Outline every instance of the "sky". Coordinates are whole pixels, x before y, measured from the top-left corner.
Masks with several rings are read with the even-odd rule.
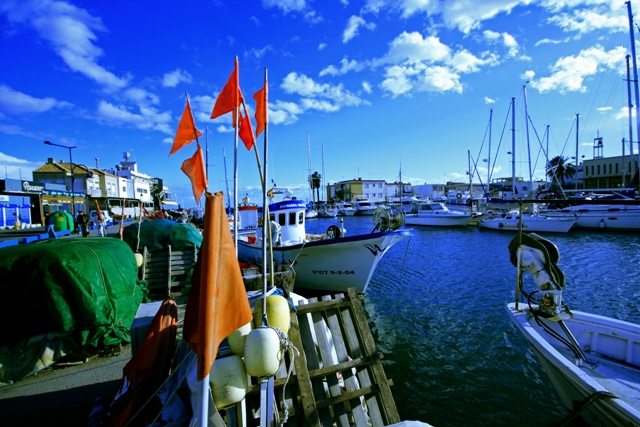
[[[190,183],[179,167],[197,150],[195,142],[168,156],[188,95],[207,160],[210,192],[233,190],[234,138],[230,114],[210,119],[215,100],[229,78],[238,57],[240,86],[253,118],[253,93],[262,88],[267,73],[269,95],[268,180],[293,191],[300,199],[309,199],[308,174],[318,171],[326,184],[356,178],[429,184],[451,181],[468,182],[469,162],[476,182],[487,182],[490,158],[493,178],[511,176],[514,164],[517,176],[543,178],[546,150],[550,156],[594,158],[593,139],[602,136],[605,156],[622,155],[623,138],[629,139],[626,56],[631,54],[628,16],[625,1],[597,0],[216,0],[180,2],[163,0],[109,1],[0,0],[0,178],[31,179],[31,172],[51,158],[68,162],[69,150],[42,143],[46,140],[73,148],[73,163],[113,169],[127,152],[142,173],[161,178],[177,200],[187,207],[195,205]],[[248,193],[253,200],[261,199],[257,157],[240,143],[237,153],[239,198]],[[264,134],[258,138],[258,154],[263,163]],[[640,14],[640,1],[630,5]],[[634,113],[633,140],[637,140]]]

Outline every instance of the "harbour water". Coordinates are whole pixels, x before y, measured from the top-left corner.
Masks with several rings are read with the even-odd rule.
[[[378,348],[384,355],[385,372],[394,384],[392,391],[402,419],[424,421],[437,427],[454,426],[554,426],[561,422],[568,413],[526,341],[509,318],[504,307],[515,298],[516,272],[509,259],[508,244],[517,234],[469,227],[458,229],[416,228],[414,237],[397,244],[386,253],[373,276],[365,297],[365,307]],[[563,298],[570,309],[594,313],[640,324],[640,232],[573,231],[566,234],[544,234],[558,247],[560,254],[559,266],[566,275],[567,284]],[[344,217],[344,227],[349,235],[372,232],[372,217]],[[319,219],[307,221],[307,232],[322,233],[340,219]],[[525,272],[525,290],[537,289]],[[584,425],[580,420],[571,426]]]

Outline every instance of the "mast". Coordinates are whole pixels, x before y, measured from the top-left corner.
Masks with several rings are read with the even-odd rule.
[[[631,2],[627,1],[628,16],[629,20],[630,32],[631,52],[632,52],[633,67],[635,95],[636,118],[637,130],[636,135],[640,137],[640,98],[638,86],[638,80],[637,63],[635,47],[635,43],[633,25],[633,17],[631,7]],[[638,162],[640,167],[640,145],[637,150],[638,152]],[[630,154],[633,158],[633,143],[631,140],[630,143],[632,148]],[[633,169],[630,171],[633,177]],[[634,162],[631,162],[632,166]]]
[[[313,191],[311,177],[311,166],[310,145],[310,136],[309,131],[307,135],[308,149],[308,178],[309,188],[311,199],[312,207],[313,205]]]
[[[487,176],[487,184],[490,190],[491,174],[492,170],[491,163],[491,149],[492,127],[492,117],[493,109],[490,109],[489,131],[488,155],[487,160],[488,167]]]
[[[469,211],[473,211],[473,193],[472,180],[471,161],[470,150],[468,150],[468,165],[469,185]]]
[[[515,199],[516,189],[516,182],[515,159],[515,97],[512,97],[512,142],[512,186],[513,186],[512,191],[512,199]]]
[[[579,143],[579,114],[576,114],[576,148],[575,161],[576,159],[575,166],[576,175],[575,184],[575,188],[577,191],[578,183],[578,178],[577,180],[578,172],[578,167],[579,159],[578,155]]]
[[[223,149],[223,159],[224,163],[225,181],[227,193],[227,201],[229,209],[231,209],[230,192],[229,193],[228,177],[226,163],[226,154],[224,146]]]
[[[632,158],[633,154],[633,128],[632,105],[631,85],[630,70],[630,55],[626,55],[627,79],[627,84],[628,106],[629,135],[630,153]],[[622,186],[625,187],[626,185],[626,172],[625,145],[625,141],[623,137],[622,150]]]
[[[549,132],[550,125],[547,125],[546,136],[547,137],[546,142],[546,169],[545,178],[546,188],[549,189],[548,177],[549,159]]]
[[[529,129],[528,125],[529,119],[527,105],[526,82],[523,86],[524,101],[525,115],[525,120],[526,136],[528,156],[529,172],[529,192],[532,192],[532,176],[531,161],[531,157],[529,139]]]

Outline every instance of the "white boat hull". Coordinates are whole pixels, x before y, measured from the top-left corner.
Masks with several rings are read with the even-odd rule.
[[[574,353],[566,346],[540,327],[526,304],[520,303],[519,310],[515,310],[515,302],[507,305],[508,314],[528,341],[551,380],[565,406],[571,410],[578,410],[578,402],[584,402],[580,414],[591,426],[640,426],[640,338],[640,326],[619,320],[581,312],[573,311],[573,317],[563,321],[572,333],[590,363],[583,362],[581,367],[576,365]],[[558,322],[540,319],[545,324],[564,337],[566,337]],[[615,397],[595,394],[604,392],[612,393]]]
[[[558,218],[552,218],[544,216],[535,216],[523,215],[522,230],[528,232],[544,232],[567,233],[574,225],[577,219],[568,217]],[[519,219],[517,215],[507,215],[503,217],[485,218],[478,221],[479,227],[490,229],[504,231],[519,231]]]
[[[578,205],[576,206],[568,207],[558,211],[545,211],[544,214],[550,217],[577,217],[576,228],[596,229],[629,230],[640,230],[640,205]]]
[[[356,214],[356,210],[354,209],[340,209],[338,215],[343,216],[353,216]]]
[[[432,215],[408,214],[405,215],[405,224],[410,225],[444,227],[464,227],[468,225],[472,217],[471,215],[451,213],[453,212],[450,212],[446,214],[441,214],[435,213]]]
[[[332,292],[345,292],[348,288],[355,287],[359,293],[364,293],[379,261],[386,252],[395,244],[413,234],[411,230],[396,231],[314,241],[303,244],[273,248],[273,258],[276,265],[281,263],[292,264],[296,273],[295,288]],[[238,241],[238,258],[249,263],[262,264],[262,249],[259,240],[253,245],[245,241]]]

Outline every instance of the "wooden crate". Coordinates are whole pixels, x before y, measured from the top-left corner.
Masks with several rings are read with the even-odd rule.
[[[348,295],[340,294],[309,300],[308,304],[297,306],[297,315],[292,315],[292,326],[288,334],[291,341],[301,353],[294,361],[294,373],[287,383],[284,398],[288,406],[289,419],[286,425],[317,426],[358,427],[381,426],[397,423],[400,419],[390,388],[393,382],[386,378],[382,363],[366,319],[360,296],[354,289],[349,289]],[[274,382],[274,398],[279,416],[283,416],[283,389],[286,379],[286,371],[292,362],[287,355]],[[247,426],[259,425],[259,384],[254,384],[249,389],[247,399]]]
[[[194,246],[188,249],[180,251],[172,250],[170,245],[166,250],[152,251],[148,251],[146,245],[143,249],[143,262],[141,279],[146,281],[151,295],[157,295],[162,298],[175,296],[176,291],[191,284],[190,276],[197,259],[197,248]]]

